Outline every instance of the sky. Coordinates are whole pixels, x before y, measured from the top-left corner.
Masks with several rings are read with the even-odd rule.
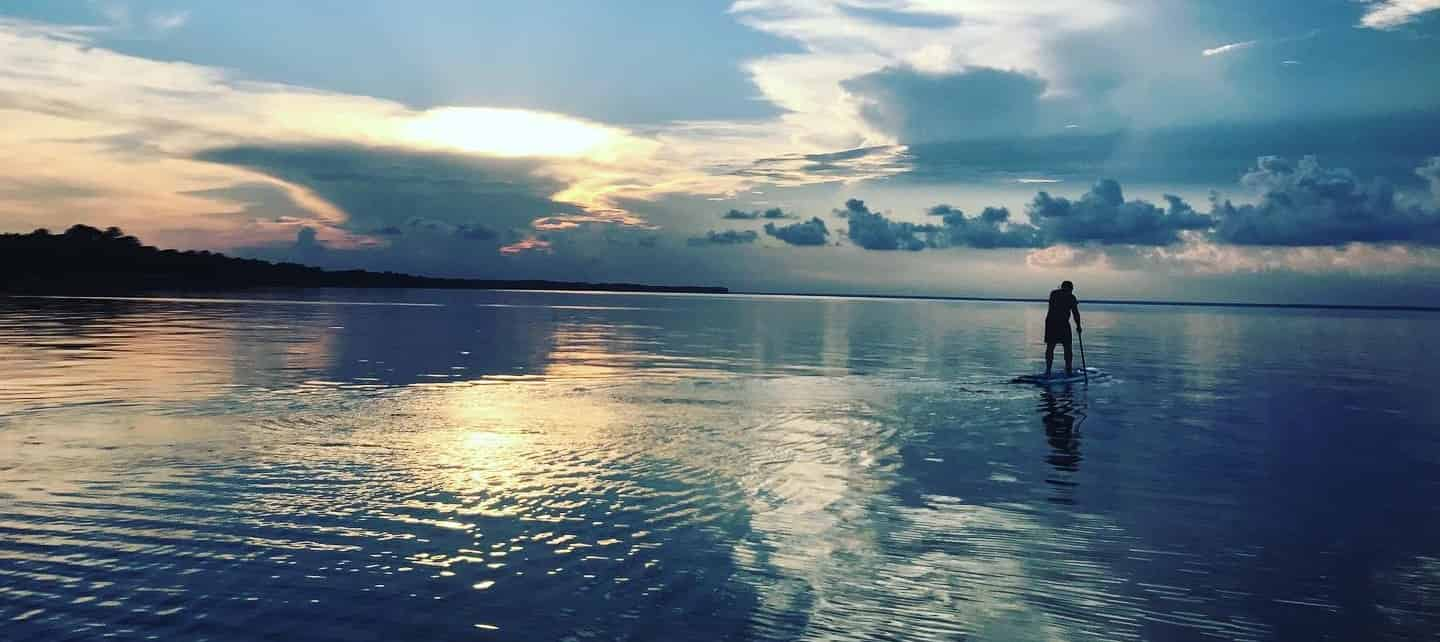
[[[1080,298],[1440,305],[1440,76],[1440,0],[762,0],[606,3],[538,0],[524,3],[349,1],[3,0],[0,14],[0,231],[118,226],[151,244],[342,268],[384,269],[447,276],[721,285],[743,291],[1042,297],[1062,279],[1075,280]]]

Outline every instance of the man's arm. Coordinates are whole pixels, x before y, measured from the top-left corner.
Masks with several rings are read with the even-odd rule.
[[[1081,325],[1081,317],[1078,308],[1078,299],[1072,298],[1072,312],[1075,322],[1077,332],[1083,332]]]

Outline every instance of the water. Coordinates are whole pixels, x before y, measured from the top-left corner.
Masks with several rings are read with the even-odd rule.
[[[1113,374],[1106,382],[1045,391],[1004,382],[1038,366],[1043,304],[534,293],[325,291],[249,300],[0,300],[0,640],[462,640],[1431,640],[1440,630],[1440,405],[1428,373],[1440,342],[1437,314],[1351,311],[1085,306],[1087,362]]]

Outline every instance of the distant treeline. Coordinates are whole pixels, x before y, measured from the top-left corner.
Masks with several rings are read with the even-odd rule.
[[[657,286],[622,283],[592,283],[531,280],[492,280],[424,277],[398,273],[357,270],[329,271],[305,265],[229,257],[210,251],[157,249],[113,226],[103,230],[85,225],[74,225],[58,236],[42,228],[28,234],[0,234],[0,292],[35,294],[82,294],[176,290],[216,290],[285,287],[509,289],[724,293],[724,287]]]

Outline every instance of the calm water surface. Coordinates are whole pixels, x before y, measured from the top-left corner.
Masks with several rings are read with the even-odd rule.
[[[1440,398],[1430,374],[1440,342],[1440,315],[1419,313],[1094,306],[1085,309],[1087,361],[1114,374],[1108,382],[1046,391],[1005,382],[1038,366],[1044,304],[537,293],[320,291],[243,301],[0,299],[0,640],[254,640],[1434,640],[1440,630]]]

